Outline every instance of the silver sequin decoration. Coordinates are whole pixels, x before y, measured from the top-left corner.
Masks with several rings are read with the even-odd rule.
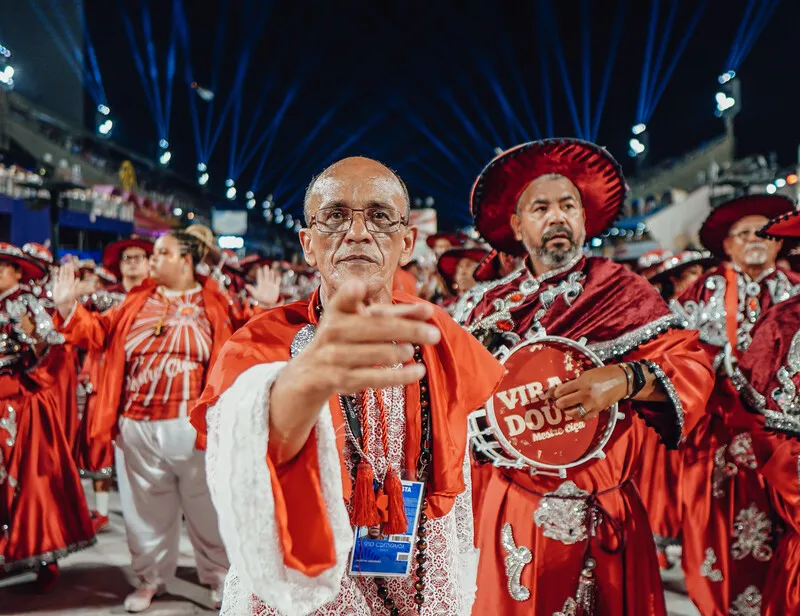
[[[740,511],[737,515],[733,525],[733,537],[735,541],[731,547],[731,554],[734,559],[741,560],[750,555],[758,561],[766,562],[771,559],[773,552],[772,548],[768,545],[772,538],[772,524],[766,513],[759,511],[754,503]]]
[[[300,354],[313,340],[316,332],[316,327],[312,324],[307,324],[298,331],[293,340],[290,347],[291,357],[293,358]]]
[[[545,537],[570,545],[586,540],[588,535],[586,521],[588,507],[585,499],[591,494],[579,488],[572,480],[566,480],[554,492],[548,493],[542,497],[534,514],[534,521]]]
[[[532,554],[530,549],[524,546],[516,546],[513,536],[513,530],[510,523],[505,523],[501,532],[501,544],[508,555],[504,559],[508,581],[507,585],[510,596],[515,600],[521,602],[528,600],[530,597],[530,590],[521,584],[521,576],[523,568],[532,561]]]
[[[751,585],[746,588],[732,603],[730,607],[730,616],[761,616],[762,595],[756,586]]]
[[[553,616],[576,616],[578,613],[578,604],[573,597],[568,597],[563,606],[560,612],[554,612]]]
[[[6,431],[8,435],[5,442],[8,447],[13,447],[15,443],[17,434],[16,411],[11,405],[7,405],[7,413],[5,417],[0,418],[0,428]]]
[[[686,328],[698,331],[702,341],[715,346],[724,347],[727,342],[724,301],[726,285],[724,277],[720,276],[710,276],[706,281],[706,288],[713,291],[707,302],[686,301],[682,304],[675,300],[670,301],[670,307],[675,314],[683,320]]]
[[[682,328],[684,323],[681,318],[673,314],[668,314],[612,340],[590,344],[588,348],[596,354],[604,363],[611,359],[618,358],[626,354],[668,330],[672,328]]]
[[[3,454],[1,449],[0,451],[0,485],[3,485],[8,477],[8,473],[6,468]]]
[[[700,567],[700,575],[707,578],[712,582],[716,582],[718,583],[723,581],[723,575],[721,571],[712,567],[718,561],[713,548],[708,547],[705,551],[705,558]]]
[[[752,442],[752,436],[747,432],[743,432],[735,435],[728,447],[728,450],[735,464],[739,467],[747,468],[753,470],[757,468],[757,464]]]
[[[675,411],[677,421],[679,428],[679,434],[682,434],[684,423],[684,410],[676,389],[671,380],[659,365],[651,361],[644,361],[644,363],[655,377],[667,395]]]

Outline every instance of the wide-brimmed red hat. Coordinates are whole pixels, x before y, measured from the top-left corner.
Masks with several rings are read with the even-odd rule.
[[[51,267],[54,263],[53,256],[50,250],[42,244],[31,242],[27,242],[22,247],[22,252],[28,257],[46,267]]]
[[[759,236],[776,239],[800,239],[800,212],[792,208],[792,211],[786,212],[770,220],[758,233]]]
[[[660,248],[645,252],[637,261],[637,272],[644,277],[649,279],[657,270],[662,263],[674,255],[669,249]]]
[[[21,278],[24,281],[38,280],[44,277],[47,273],[47,269],[36,261],[26,256],[21,249],[8,243],[0,242],[0,262],[11,263],[19,267],[22,275]]]
[[[254,266],[263,267],[272,265],[277,260],[270,258],[268,258],[256,253],[254,253],[244,257],[239,263],[240,268],[245,271]]]
[[[723,244],[725,239],[729,236],[730,230],[736,222],[745,217],[758,215],[773,219],[785,214],[790,213],[794,210],[794,203],[788,198],[780,195],[754,194],[742,196],[726,202],[713,209],[704,222],[699,233],[700,241],[707,250],[720,259],[727,259]]]
[[[708,251],[701,251],[687,250],[679,253],[666,259],[656,268],[654,273],[647,277],[650,282],[654,284],[660,284],[670,277],[678,274],[687,267],[695,265],[700,265],[705,268],[713,266],[720,261]]]
[[[135,236],[115,242],[107,246],[103,254],[103,265],[117,276],[122,276],[119,268],[122,255],[127,248],[139,248],[143,250],[148,257],[153,253],[153,242],[148,239]]]
[[[542,175],[557,174],[568,178],[579,190],[585,214],[587,239],[597,236],[610,227],[620,213],[627,189],[620,165],[604,148],[583,140],[560,138],[530,142],[515,147],[497,156],[481,172],[472,188],[471,197],[471,209],[477,230],[494,248],[515,255],[525,254],[524,245],[514,237],[510,222],[522,193],[531,182]]]
[[[430,235],[426,238],[426,243],[432,250],[436,241],[440,239],[445,239],[449,241],[454,248],[463,246],[465,242],[465,237],[461,234],[450,232],[437,232],[437,233]]]
[[[483,248],[455,248],[447,251],[442,254],[437,263],[437,269],[450,290],[454,292],[454,276],[458,263],[463,259],[471,259],[480,263],[490,255],[490,251]]]

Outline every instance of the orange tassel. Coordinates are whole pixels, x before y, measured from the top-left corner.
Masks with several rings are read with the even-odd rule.
[[[384,535],[406,534],[408,526],[408,522],[405,511],[404,505],[402,484],[396,471],[390,467],[387,472],[384,483],[384,489],[389,500],[388,507],[388,520],[384,527]]]
[[[370,464],[362,461],[358,466],[352,505],[353,515],[351,520],[353,525],[360,527],[368,527],[380,525],[381,521],[377,508],[374,487],[374,473]]]

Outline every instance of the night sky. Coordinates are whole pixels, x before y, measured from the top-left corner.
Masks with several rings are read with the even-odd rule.
[[[256,41],[239,103],[235,99],[210,161],[211,186],[218,195],[228,174],[235,116],[240,117],[235,152],[250,160],[237,177],[240,198],[259,174],[258,198],[271,192],[286,210],[299,212],[303,185],[326,164],[345,155],[362,154],[381,159],[404,175],[414,196],[434,195],[444,227],[467,224],[470,183],[498,146],[506,147],[537,137],[534,120],[542,136],[575,136],[575,132],[552,41],[545,35],[538,2],[475,2],[460,6],[445,2],[272,2],[261,30],[257,27],[262,0],[229,0],[229,16],[222,46],[215,45],[223,0],[184,0],[195,80],[202,86],[211,87],[215,57],[221,62],[213,109],[212,134],[230,93],[248,35]],[[686,152],[723,132],[722,122],[713,116],[716,77],[721,73],[747,4],[747,0],[710,0],[648,125],[651,137],[650,163]],[[797,154],[795,39],[800,21],[800,2],[782,0],[740,68],[743,108],[736,120],[737,156],[775,151],[782,165],[790,165]],[[86,0],[87,21],[115,122],[115,140],[155,158],[158,136],[122,24],[121,4],[127,9],[145,59],[141,1]],[[626,151],[630,128],[635,120],[651,7],[649,0],[627,0],[618,54],[611,75],[597,139],[634,172]],[[554,0],[557,27],[579,115],[583,108],[582,60],[584,53],[581,13],[589,8],[590,111],[595,111],[620,0]],[[193,177],[198,162],[182,53],[178,53],[169,135],[175,170]],[[668,65],[700,2],[696,0],[660,0],[656,49],[672,2],[679,6],[662,65]],[[151,2],[154,44],[164,93],[164,72],[172,27],[172,1]],[[541,56],[544,48],[550,77],[554,135],[547,135]],[[253,148],[293,88],[296,92],[277,131],[268,132],[261,148]],[[195,96],[202,134],[209,105]],[[269,84],[261,118],[252,123],[265,83]],[[272,142],[260,174],[256,172],[268,142]],[[509,108],[499,102],[498,91],[507,99]],[[307,137],[327,117],[317,134]]]

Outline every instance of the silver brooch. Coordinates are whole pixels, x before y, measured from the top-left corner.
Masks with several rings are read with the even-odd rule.
[[[532,554],[530,549],[524,546],[517,547],[514,540],[512,527],[510,523],[505,523],[501,532],[501,543],[503,547],[508,554],[505,559],[506,574],[508,579],[508,590],[511,597],[515,600],[521,602],[525,601],[530,598],[530,590],[521,584],[521,576],[523,568],[532,561]]]
[[[534,514],[534,520],[537,526],[541,528],[544,536],[561,542],[566,545],[571,545],[587,539],[586,517],[587,511],[586,499],[590,494],[581,489],[573,482],[569,480],[564,482],[553,492],[549,493],[542,497]]]

